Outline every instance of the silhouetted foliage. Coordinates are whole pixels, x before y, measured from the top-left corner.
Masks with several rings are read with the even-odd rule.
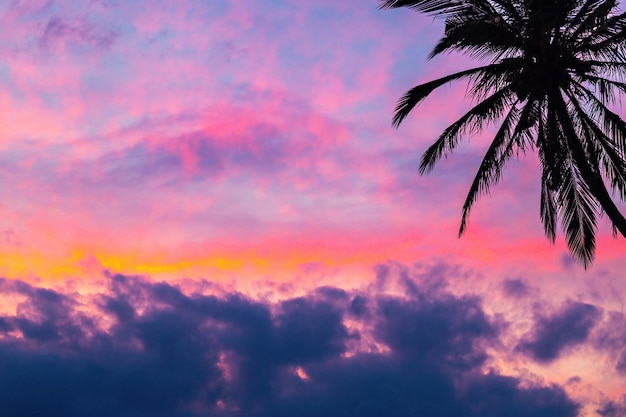
[[[420,173],[429,172],[440,159],[453,151],[464,135],[481,131],[487,124],[497,122],[499,127],[481,163],[464,204],[459,235],[464,232],[471,207],[478,197],[500,180],[505,163],[513,156],[528,150],[537,151],[542,163],[541,198],[541,217],[547,237],[554,243],[559,217],[571,254],[586,267],[594,260],[596,242],[597,216],[606,213],[612,224],[615,236],[618,231],[626,238],[626,220],[613,201],[611,191],[623,202],[626,198],[626,122],[607,106],[615,103],[617,95],[626,91],[626,13],[617,12],[616,0],[383,0],[381,8],[406,7],[445,19],[445,33],[430,54],[430,58],[445,52],[460,51],[479,59],[488,61],[487,65],[459,72],[412,88],[399,100],[392,123],[397,128],[411,110],[437,88],[452,81],[463,79],[469,80],[469,93],[478,103],[444,131],[433,145],[422,156]]]

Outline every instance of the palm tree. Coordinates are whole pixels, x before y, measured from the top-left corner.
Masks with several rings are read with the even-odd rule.
[[[538,151],[542,166],[540,214],[547,237],[554,243],[559,217],[571,254],[586,267],[594,261],[597,215],[606,214],[613,227],[613,234],[626,236],[626,221],[610,194],[622,201],[626,200],[626,122],[610,108],[618,95],[626,91],[626,13],[617,12],[616,0],[382,0],[381,8],[406,7],[445,19],[445,33],[428,57],[452,51],[465,52],[486,64],[415,86],[401,98],[395,110],[393,125],[397,128],[413,108],[439,87],[452,81],[466,79],[469,83],[468,92],[478,103],[444,131],[421,157],[420,174],[428,173],[440,159],[453,151],[463,137],[480,131],[491,122],[499,126],[473,181],[463,207],[459,237],[464,232],[470,210],[477,197],[499,181],[506,161],[528,150]]]

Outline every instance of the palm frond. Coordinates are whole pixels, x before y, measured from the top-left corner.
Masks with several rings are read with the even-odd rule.
[[[576,92],[583,96],[587,105],[593,113],[602,121],[604,131],[616,141],[616,145],[622,154],[626,154],[626,122],[617,114],[612,111],[587,88],[583,85],[575,82],[574,86]]]
[[[494,92],[503,88],[511,86],[511,73],[519,72],[527,62],[525,58],[521,57],[510,57],[508,58],[503,58],[498,62],[498,66],[493,68],[486,68],[484,72],[475,74],[469,77],[468,92],[471,97],[476,102],[482,101]]]
[[[617,191],[621,199],[626,199],[626,162],[624,159],[624,153],[619,150],[619,148],[613,140],[607,136],[601,128],[576,101],[572,102],[578,114],[578,117],[584,122],[586,143],[587,147],[595,147],[595,154],[599,155],[602,165],[603,171],[613,190]]]
[[[501,125],[489,147],[482,161],[468,193],[463,208],[461,224],[458,236],[462,235],[466,227],[470,211],[474,203],[480,194],[487,193],[491,185],[495,185],[500,180],[505,162],[509,159],[507,153],[512,146],[513,138],[513,128],[519,118],[519,109],[513,105],[504,119]]]
[[[596,244],[595,240],[596,218],[595,214],[599,208],[598,204],[590,190],[588,185],[581,177],[575,165],[571,163],[569,172],[563,178],[562,186],[556,193],[556,199],[560,208],[559,213],[562,220],[562,225],[568,246],[575,258],[581,262],[585,268],[593,261]]]
[[[444,131],[434,144],[430,146],[426,152],[422,155],[421,163],[419,169],[420,173],[429,172],[440,158],[455,148],[464,133],[471,132],[475,132],[481,130],[486,123],[492,122],[500,118],[508,106],[512,101],[512,92],[507,87],[496,92],[491,96],[479,103],[448,127]]]
[[[503,23],[508,26],[513,30],[521,28],[524,24],[525,19],[523,15],[523,10],[519,7],[517,7],[516,2],[508,0],[492,0],[493,6],[494,4],[494,9],[502,15],[504,21]]]
[[[546,235],[551,242],[554,243],[556,239],[556,228],[558,213],[556,198],[556,193],[550,188],[545,171],[544,171],[541,182],[540,216],[544,229]]]
[[[603,185],[598,184],[599,174],[590,165],[580,140],[580,136],[576,129],[579,120],[568,111],[567,104],[559,92],[554,90],[549,93],[548,104],[550,114],[549,118],[556,121],[556,128],[568,146],[561,153],[557,154],[558,160],[552,165],[544,165],[544,169],[548,169],[548,175],[553,177],[556,169],[557,180],[547,184],[549,190],[555,190],[555,197],[567,245],[576,260],[580,261],[585,268],[593,261],[595,253],[596,214],[604,204],[606,196],[598,191],[598,187]],[[554,147],[544,147],[544,151]]]
[[[603,105],[610,104],[614,104],[618,97],[622,94],[626,93],[626,83],[619,81],[612,80],[605,78],[586,74],[580,77],[596,90],[600,97],[600,100]]]
[[[469,9],[468,2],[452,0],[383,0],[379,7],[383,9],[406,7],[424,13],[449,14]]]
[[[576,40],[575,52],[585,55],[592,55],[596,57],[602,57],[608,60],[624,61],[626,48],[623,41],[626,40],[626,23],[624,20],[626,17],[626,12],[622,14],[608,18],[603,21],[596,27],[592,27],[585,36],[579,36]]]
[[[595,11],[602,4],[603,0],[587,0],[579,7],[577,11],[572,17],[566,26],[566,32],[572,32],[573,30],[572,36],[575,36],[575,34],[584,30],[584,24],[589,22],[589,15]],[[580,29],[576,29],[577,25]],[[583,26],[581,29],[580,26]]]
[[[597,30],[599,21],[611,11],[616,5],[616,0],[603,0],[605,1],[591,2],[589,7],[584,14],[577,19],[571,19],[570,22],[574,24],[575,28],[569,37],[571,39],[580,39],[584,42],[588,41],[588,37],[581,37],[585,33]]]
[[[604,76],[617,77],[619,82],[626,80],[626,62],[614,61],[605,61],[590,59],[586,59],[584,62],[592,67],[594,73]]]
[[[605,212],[613,224],[620,232],[626,238],[626,219],[616,206],[609,193],[600,174],[598,160],[597,156],[589,151],[596,152],[593,148],[588,147],[585,149],[576,131],[576,127],[571,122],[578,119],[570,113],[564,100],[560,93],[552,93],[550,99],[552,104],[555,108],[566,139],[568,151],[572,163],[579,175],[583,186],[589,189],[599,204],[597,211],[601,209]]]
[[[599,127],[595,124],[593,120],[586,115],[582,115],[595,136],[593,141],[589,141],[590,145],[599,146],[596,150],[600,155],[603,171],[613,190],[616,190],[622,200],[626,199],[626,164],[624,161],[624,156],[615,146],[614,142],[604,134]]]
[[[504,70],[505,66],[498,64],[486,65],[488,66],[479,67],[459,72],[416,86],[409,90],[405,94],[399,101],[395,109],[392,125],[397,128],[410,112],[417,105],[422,101],[436,89],[441,86],[450,82],[474,75],[493,73],[499,69]]]
[[[446,35],[442,38],[428,56],[429,60],[440,54],[451,50],[464,51],[468,51],[471,56],[482,59],[483,58],[501,52],[509,54],[515,53],[516,46],[521,53],[523,44],[516,34],[503,25],[494,23],[495,16],[486,16],[468,21],[456,21],[450,17],[446,22]]]

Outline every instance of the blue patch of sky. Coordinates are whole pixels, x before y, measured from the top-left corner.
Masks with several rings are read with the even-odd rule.
[[[213,0],[205,2],[199,3],[196,7],[192,7],[187,11],[185,16],[188,21],[196,20],[200,17],[205,17],[208,22],[214,19],[219,18],[225,17],[230,9],[229,5],[229,1],[225,0]]]
[[[130,77],[129,65],[123,56],[112,54],[104,54],[96,68],[91,67],[89,71],[84,71],[81,76],[82,88],[90,93],[97,92],[110,92],[115,90],[119,84]]]
[[[279,47],[278,52],[278,58],[280,63],[287,66],[289,68],[298,68],[305,69],[319,62],[324,58],[330,58],[330,56],[325,57],[320,54],[311,55],[302,53],[302,50],[297,45],[287,44]]]
[[[313,8],[308,17],[313,21],[317,21],[323,24],[324,22],[339,21],[342,19],[341,15],[346,13],[343,13],[334,8],[328,7],[317,7]],[[349,18],[351,16],[344,16]]]
[[[359,54],[363,54],[368,55],[372,53],[374,49],[380,46],[380,42],[373,39],[365,39],[363,40],[358,40],[352,43],[351,49],[355,52]]]
[[[10,68],[6,63],[0,62],[0,79],[4,82],[9,81],[11,73]]]
[[[295,2],[287,0],[260,0],[261,5],[260,9],[270,12],[272,11],[281,12],[288,11],[292,11],[296,8],[296,4],[299,4],[299,2]]]
[[[9,92],[11,98],[17,102],[22,102],[29,97],[21,91],[14,81],[10,66],[9,66],[4,63],[0,62],[0,88],[5,92]]]
[[[61,97],[57,94],[44,91],[40,91],[42,92],[37,93],[38,97],[43,101],[48,109],[55,110],[61,110],[63,106],[62,105],[62,101]]]
[[[389,69],[389,76],[390,84],[389,86],[392,91],[400,91],[404,92],[410,88],[416,83],[417,79],[424,75],[428,69],[428,62],[426,58],[429,48],[422,46],[414,45],[407,45],[396,55],[396,59]]]

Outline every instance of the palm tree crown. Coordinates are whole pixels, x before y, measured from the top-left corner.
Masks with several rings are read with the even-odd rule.
[[[481,163],[464,204],[459,235],[465,230],[470,210],[477,197],[499,181],[504,165],[509,158],[529,149],[537,151],[542,163],[541,197],[540,212],[546,235],[551,241],[555,240],[557,219],[560,218],[568,246],[574,257],[586,267],[594,260],[597,215],[605,213],[613,226],[614,234],[626,235],[626,220],[612,199],[611,192],[623,202],[626,198],[626,122],[608,107],[613,104],[617,95],[626,92],[626,13],[618,13],[615,0],[382,0],[381,8],[407,7],[445,19],[445,33],[428,57],[457,50],[486,61],[486,65],[456,73],[412,88],[399,101],[392,122],[397,128],[411,110],[437,88],[454,80],[465,79],[469,81],[469,92],[478,101],[468,112],[447,128],[422,156],[420,173],[429,172],[439,160],[453,150],[464,135],[480,131],[487,124],[497,122],[499,127]]]

